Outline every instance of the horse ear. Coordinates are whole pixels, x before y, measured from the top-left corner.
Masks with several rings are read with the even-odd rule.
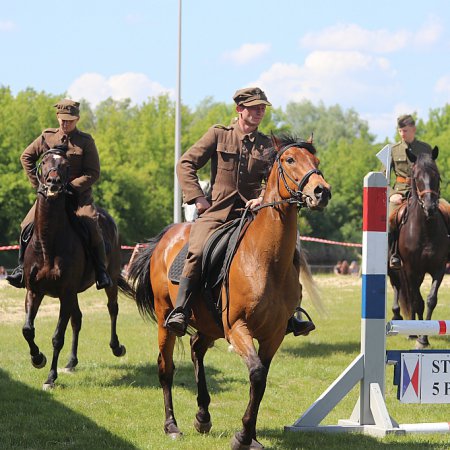
[[[406,148],[406,152],[408,159],[411,161],[409,162],[415,163],[417,158],[415,154],[412,151],[410,147],[408,147]]]
[[[276,150],[278,152],[281,146],[281,144],[279,140],[271,130],[271,138],[273,146]]]
[[[311,134],[307,141],[305,142],[312,144],[313,144],[313,132],[311,132]]]
[[[437,159],[439,152],[439,150],[437,146],[435,146],[432,151],[432,159],[435,160]]]

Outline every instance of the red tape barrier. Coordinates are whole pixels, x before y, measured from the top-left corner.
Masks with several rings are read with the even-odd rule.
[[[305,236],[301,236],[299,240],[307,241],[323,243],[327,244],[354,247],[362,247],[362,244],[355,243],[341,242],[323,239]],[[9,246],[0,246],[0,251],[11,250],[19,250],[19,245],[11,245]],[[121,248],[123,250],[134,250],[136,246],[123,245]],[[137,246],[145,246],[145,244],[137,244]]]

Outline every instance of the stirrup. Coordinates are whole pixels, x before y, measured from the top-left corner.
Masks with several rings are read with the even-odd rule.
[[[287,335],[292,332],[296,337],[301,335],[306,336],[312,331],[316,328],[311,318],[307,312],[302,307],[297,307],[294,314],[288,321],[286,332]],[[308,320],[301,320],[296,317],[296,313],[300,312],[305,314]]]
[[[99,290],[112,286],[112,281],[109,275],[106,271],[102,271],[104,272],[99,273],[97,277],[96,278],[96,286],[97,290]]]
[[[402,265],[402,261],[398,254],[392,254],[389,260],[389,265],[390,269],[394,270],[398,270],[401,269]]]
[[[23,288],[25,287],[25,283],[23,271],[23,267],[20,265],[16,267],[10,275],[7,275],[6,279],[9,283],[11,285],[14,287],[19,288]]]
[[[188,315],[185,309],[181,307],[179,307],[172,310],[167,317],[164,323],[164,327],[174,334],[178,337],[182,337],[186,334],[188,318]]]

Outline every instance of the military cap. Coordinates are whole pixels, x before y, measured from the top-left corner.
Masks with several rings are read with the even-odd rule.
[[[411,114],[406,114],[404,115],[399,116],[397,120],[398,128],[402,128],[408,126],[408,125],[413,126],[415,126],[415,121]]]
[[[53,106],[57,108],[57,116],[64,120],[74,120],[79,118],[79,107],[80,103],[69,99],[64,99]]]
[[[254,106],[262,104],[272,106],[268,100],[264,92],[260,88],[256,87],[250,87],[248,88],[240,89],[235,92],[233,99],[237,105],[248,106]]]

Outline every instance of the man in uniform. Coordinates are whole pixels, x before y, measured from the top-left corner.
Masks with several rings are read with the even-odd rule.
[[[406,199],[410,192],[411,186],[410,178],[412,164],[407,157],[406,150],[408,148],[417,156],[422,153],[426,153],[431,154],[432,150],[430,145],[415,138],[416,131],[415,120],[410,114],[400,116],[397,120],[398,130],[401,140],[392,147],[391,160],[391,168],[397,177],[391,190],[389,200],[389,212],[390,222],[389,238],[392,251],[389,263],[390,268],[396,270],[400,269],[402,265],[401,259],[397,251],[398,229],[396,225],[394,216],[396,212]],[[443,213],[446,220],[448,216],[448,204],[442,197],[439,201],[440,205],[440,209]]]
[[[79,119],[79,103],[69,99],[64,99],[55,105],[59,128],[49,128],[44,130],[40,136],[29,145],[21,155],[21,163],[33,187],[37,189],[39,184],[36,175],[37,162],[44,152],[57,146],[63,146],[67,148],[66,153],[70,166],[68,190],[72,192],[77,201],[77,207],[76,214],[88,228],[90,233],[91,248],[96,276],[96,284],[98,289],[102,289],[111,285],[111,280],[106,270],[106,261],[105,248],[101,229],[98,222],[98,213],[93,202],[92,185],[98,180],[100,173],[99,155],[93,137],[77,129],[76,125]],[[22,223],[19,256],[19,265],[11,275],[7,278],[11,285],[18,287],[24,287],[23,270],[23,258],[27,240],[23,238],[24,230],[29,230],[34,220],[35,208],[35,203]]]
[[[193,292],[197,291],[201,275],[202,252],[204,244],[214,231],[223,224],[240,216],[244,207],[255,208],[261,204],[264,193],[262,185],[269,162],[269,151],[271,139],[257,130],[265,114],[266,106],[271,106],[264,92],[257,87],[239,89],[233,96],[239,118],[229,126],[217,125],[212,126],[199,141],[190,148],[180,159],[177,165],[177,174],[183,194],[183,201],[188,204],[195,204],[200,217],[192,224],[189,240],[189,248],[181,278],[175,308],[166,319],[165,326],[177,336],[184,336],[191,312],[190,301]],[[206,199],[199,182],[196,172],[211,160],[211,203]],[[301,321],[294,317],[289,320],[288,329],[296,335],[307,334],[315,328],[311,321]]]

